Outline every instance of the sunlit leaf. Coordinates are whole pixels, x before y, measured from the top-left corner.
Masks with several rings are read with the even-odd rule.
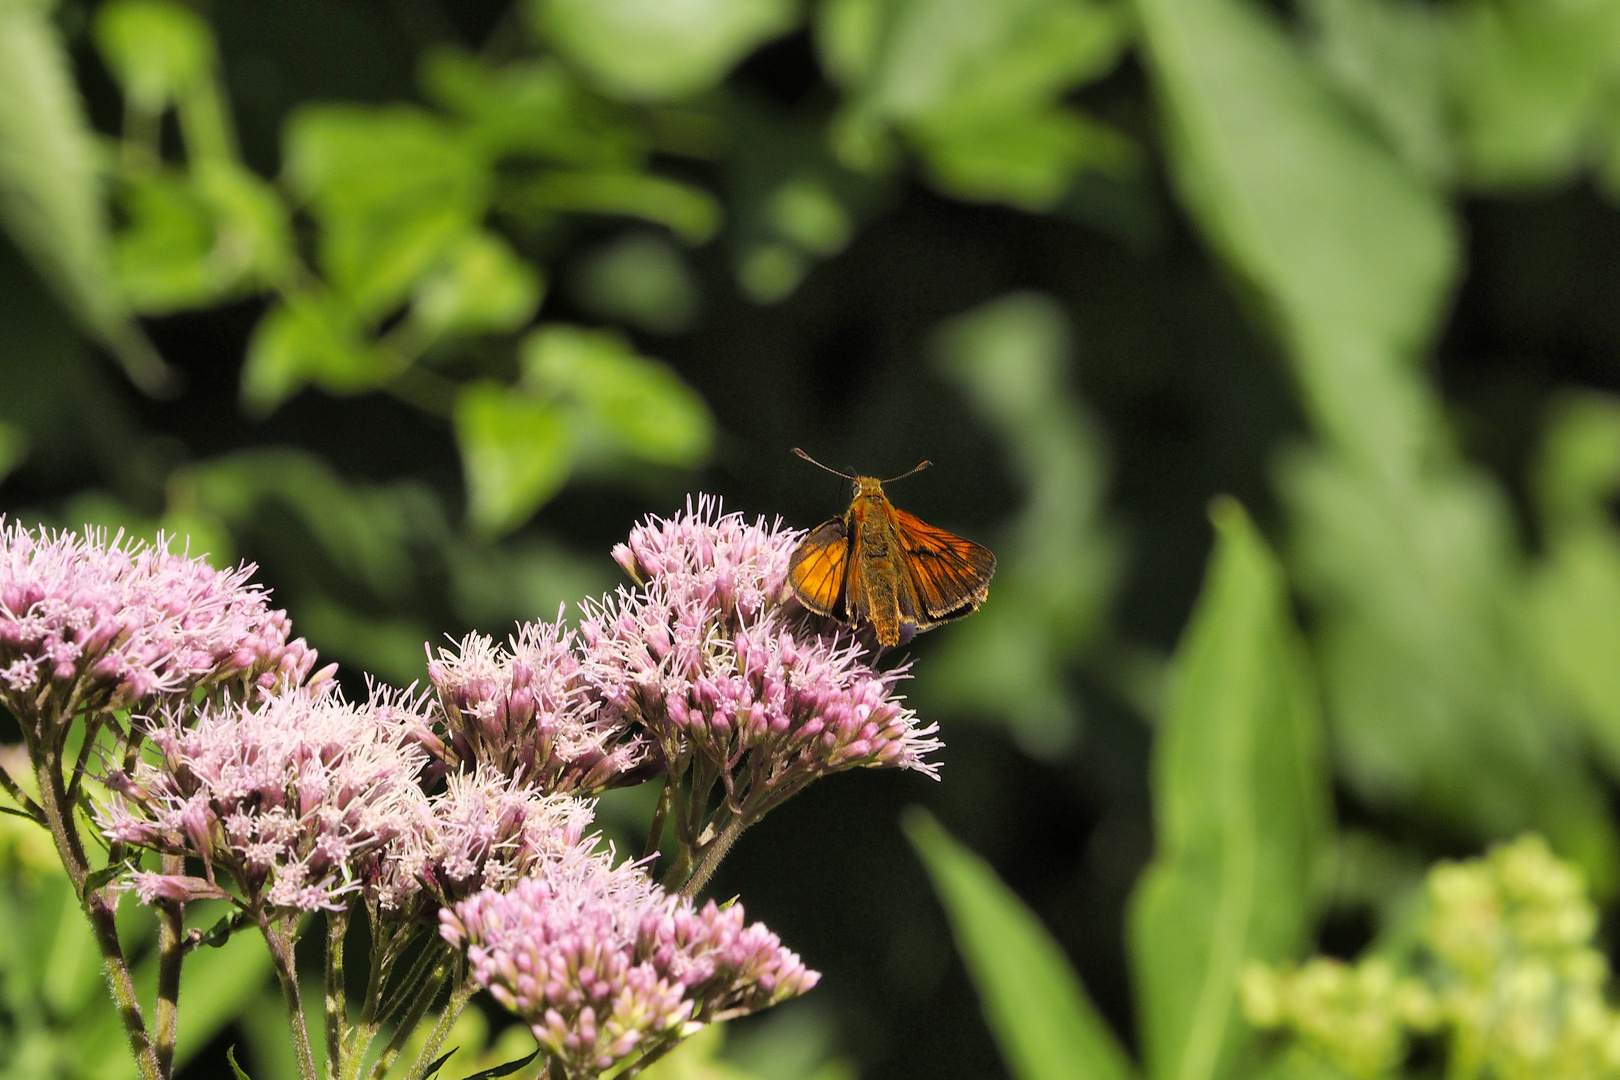
[[[598,431],[621,450],[657,464],[691,466],[706,458],[713,440],[713,422],[701,398],[667,365],[638,355],[624,339],[614,334],[555,324],[543,327],[525,340],[522,351],[525,384],[540,394],[573,405],[582,436]]]
[[[1050,209],[1061,197],[1078,171],[1090,167],[1119,172],[1134,165],[1137,153],[1127,137],[1059,103],[1064,93],[1105,73],[1119,59],[1128,29],[1120,7],[1085,0],[905,0],[894,5],[877,0],[839,0],[820,15],[817,40],[834,75],[855,92],[835,130],[835,142],[848,165],[861,169],[875,164],[882,127],[889,124],[906,133],[923,156],[937,186],[963,198],[1006,201],[1029,209]]]
[[[620,108],[585,90],[574,76],[555,60],[523,60],[496,67],[463,50],[440,47],[428,51],[421,66],[421,82],[428,97],[468,122],[466,138],[488,154],[532,157],[578,167],[623,168],[638,166],[647,154],[646,137]]]
[[[1238,1005],[1238,980],[1245,961],[1286,959],[1305,942],[1313,922],[1312,864],[1327,828],[1328,780],[1320,754],[1319,718],[1302,645],[1290,620],[1289,601],[1281,569],[1239,504],[1223,498],[1211,510],[1218,537],[1199,600],[1176,653],[1169,707],[1157,730],[1152,770],[1157,855],[1131,899],[1129,934],[1147,1073],[1152,1078],[1207,1080],[1224,1075],[1251,1035]]]
[[[540,301],[542,280],[537,270],[519,258],[499,236],[483,231],[466,233],[417,284],[412,309],[413,315],[432,335],[514,331],[528,323]]]
[[[609,173],[605,174],[549,172],[514,186],[509,199],[521,209],[554,212],[580,212],[629,216],[665,225],[690,244],[700,244],[712,237],[721,222],[721,207],[710,194],[692,186],[656,176],[634,173]]]
[[[402,300],[419,278],[474,227],[486,209],[489,183],[486,160],[454,127],[420,110],[402,106],[374,109],[351,106],[306,107],[293,115],[285,132],[286,174],[293,189],[308,202],[322,227],[319,240],[320,261],[332,284],[364,319],[377,319]]]
[[[1399,472],[1430,439],[1430,408],[1414,379],[1412,364],[1433,334],[1452,282],[1457,261],[1457,230],[1445,203],[1349,115],[1274,22],[1247,0],[1136,0],[1148,64],[1161,103],[1169,165],[1185,205],[1226,262],[1254,288],[1290,353],[1308,413],[1324,436],[1387,471]]]
[[[468,519],[484,533],[501,534],[519,526],[564,485],[574,457],[573,435],[561,410],[556,404],[492,383],[478,383],[463,390],[455,405],[455,427],[468,494]]]
[[[926,811],[912,810],[904,820],[907,835],[923,861],[949,917],[958,948],[977,989],[984,1014],[1011,1075],[1017,1080],[1066,1080],[1075,1076],[1093,1080],[1128,1080],[1135,1073],[1121,1046],[1098,1014],[1062,949],[1034,915],[979,857],[957,842]]]
[[[313,383],[335,393],[354,393],[374,388],[398,374],[402,364],[398,358],[362,338],[355,313],[334,295],[295,295],[268,313],[256,327],[249,345],[242,378],[242,401],[252,411],[267,413],[307,384]]]
[[[692,95],[713,86],[754,47],[791,29],[800,17],[797,0],[526,0],[532,24],[557,49],[587,72],[606,92],[626,100],[664,100]]]
[[[148,113],[160,113],[177,95],[208,77],[215,58],[211,32],[193,10],[173,0],[113,0],[98,8],[93,25],[94,40],[102,57],[126,94],[138,108]]]

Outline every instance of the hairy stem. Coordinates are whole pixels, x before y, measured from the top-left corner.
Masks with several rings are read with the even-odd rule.
[[[182,902],[166,900],[156,904],[159,924],[159,969],[154,1021],[155,1052],[159,1063],[165,1074],[172,1073],[178,1022],[178,999],[180,995],[182,967],[186,949],[183,921],[184,907]],[[178,875],[184,873],[184,857],[176,855],[163,855],[161,869],[165,875]]]
[[[378,1080],[385,1075],[398,1057],[410,1034],[443,985],[450,969],[450,958],[442,954],[435,945],[429,949],[440,956],[439,961],[423,984],[417,989],[390,1038],[369,1073],[372,1080]]]
[[[458,956],[453,967],[455,974],[455,988],[432,1030],[422,1050],[403,1080],[421,1080],[424,1071],[438,1055],[440,1048],[477,988],[472,979],[466,975],[463,964]]]
[[[327,932],[325,967],[325,989],[324,1000],[327,1077],[331,1080],[344,1076],[344,1053],[346,1042],[347,1011],[344,960],[344,946],[349,920],[346,912],[328,910],[326,914]]]
[[[649,829],[648,839],[642,856],[643,860],[650,859],[658,853],[661,846],[665,822],[672,800],[672,782],[667,776],[661,790]]]
[[[260,908],[255,913],[260,928],[272,955],[273,962],[282,990],[288,1017],[288,1022],[301,1080],[320,1080],[309,1036],[307,1020],[302,1003],[295,961],[293,935],[286,921],[275,922]]]
[[[732,815],[719,832],[700,849],[696,862],[686,880],[677,886],[681,896],[691,899],[706,885],[719,865],[736,841],[754,819]]]
[[[168,1074],[159,1060],[148,1031],[128,965],[119,942],[113,908],[104,888],[87,888],[91,871],[74,816],[74,806],[67,796],[62,773],[61,739],[38,739],[25,723],[24,734],[40,793],[40,811],[92,931],[103,960],[103,971],[120,1014],[141,1080],[166,1080]]]

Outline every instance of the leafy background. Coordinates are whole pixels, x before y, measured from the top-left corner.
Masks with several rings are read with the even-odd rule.
[[[1611,902],[1620,889],[1614,798],[1620,760],[1620,398],[1620,214],[1620,4],[1607,0],[659,0],[248,0],[208,5],[0,1],[0,506],[18,520],[178,533],[217,559],[249,558],[323,654],[401,684],[423,675],[423,642],[544,616],[616,582],[607,548],[639,517],[708,490],[736,508],[809,526],[842,508],[842,487],[787,454],[797,444],[829,462],[889,476],[928,456],[938,465],[892,492],[907,510],[994,546],[1001,568],[984,610],[917,643],[912,697],[949,741],[944,784],[879,774],[831,779],[769,818],[728,860],[713,892],[737,894],[827,977],[812,998],[696,1049],[690,1075],[933,1077],[1115,1075],[1246,1076],[1258,1052],[1234,1002],[1240,961],[1358,950],[1394,917],[1427,862],[1535,827]],[[4,982],[3,1068],[19,1076],[121,1074],[89,948],[32,838],[6,832]],[[255,959],[198,963],[182,1043],[190,1077],[220,1074],[233,1042],[261,1080],[284,1069]],[[1085,1060],[1007,1035],[1006,1019],[1035,1007],[981,972],[984,1012],[900,815],[917,804],[907,828],[955,912],[963,956],[974,962],[973,896],[1032,934],[1026,982],[1080,1011],[1051,1021],[1090,1047]],[[1048,930],[1019,915],[934,820],[979,854]],[[648,807],[634,791],[608,803],[604,826],[628,831]],[[502,1037],[493,1012],[462,1035],[469,1050]]]

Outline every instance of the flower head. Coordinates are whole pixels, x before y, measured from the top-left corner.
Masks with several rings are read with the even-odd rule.
[[[703,498],[674,520],[652,519],[637,527],[614,555],[638,583],[590,607],[581,625],[589,674],[610,710],[634,719],[652,733],[674,773],[682,772],[694,755],[702,755],[735,781],[728,787],[739,804],[751,798],[771,806],[817,776],[858,766],[910,768],[935,777],[938,767],[925,756],[942,745],[894,692],[906,669],[880,671],[858,641],[827,635],[823,625],[782,600],[789,558],[802,533],[759,521],[749,524],[738,514],[722,514],[717,501]]]
[[[445,738],[430,737],[429,750],[452,766],[463,768],[490,767],[547,792],[587,794],[644,779],[647,742],[621,715],[604,713],[585,679],[573,632],[556,623],[526,623],[504,648],[478,633],[467,636],[455,652],[443,649],[429,664],[429,675],[445,715]]]
[[[578,845],[593,816],[593,805],[584,799],[548,794],[483,765],[474,772],[450,775],[446,788],[424,803],[418,824],[392,843],[387,866],[374,894],[384,911],[410,911],[412,898],[422,895],[436,905],[450,904],[484,888],[504,890],[546,860],[554,860]]]
[[[0,520],[0,700],[27,724],[82,708],[149,708],[186,697],[197,688],[229,683],[262,689],[299,682],[309,673],[316,654],[300,639],[290,641],[286,613],[268,608],[266,591],[248,583],[252,565],[219,571],[200,558],[171,552],[165,539],[152,546],[91,530],[83,534],[30,529]]]
[[[194,723],[189,713],[177,709],[164,712],[149,728],[157,758],[139,763],[133,774],[115,773],[107,779],[116,794],[98,813],[99,824],[110,838],[154,850],[202,859],[211,883],[219,867],[231,874],[247,901],[280,912],[338,908],[387,871],[388,844],[419,825],[428,809],[417,780],[426,756],[411,738],[412,725],[421,722],[422,701],[378,690],[366,704],[351,704],[328,687],[285,690],[258,702],[231,704],[204,710]],[[134,882],[142,895],[165,895],[158,882],[142,879]]]
[[[745,924],[741,906],[695,908],[689,900],[667,895],[634,863],[613,867],[608,856],[577,849],[502,893],[487,889],[441,912],[441,933],[452,944],[466,947],[474,978],[523,1020],[569,1080],[592,1076],[683,1039],[707,1023],[755,1011],[809,990],[819,978],[761,924]]]

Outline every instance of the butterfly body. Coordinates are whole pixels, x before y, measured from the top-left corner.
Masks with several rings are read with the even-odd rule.
[[[903,643],[919,632],[974,611],[985,598],[996,558],[987,548],[932,526],[891,504],[877,478],[856,476],[854,496],[844,516],[827,521],[807,534],[790,559],[789,581],[804,607],[852,626],[868,626],[884,648]]]

